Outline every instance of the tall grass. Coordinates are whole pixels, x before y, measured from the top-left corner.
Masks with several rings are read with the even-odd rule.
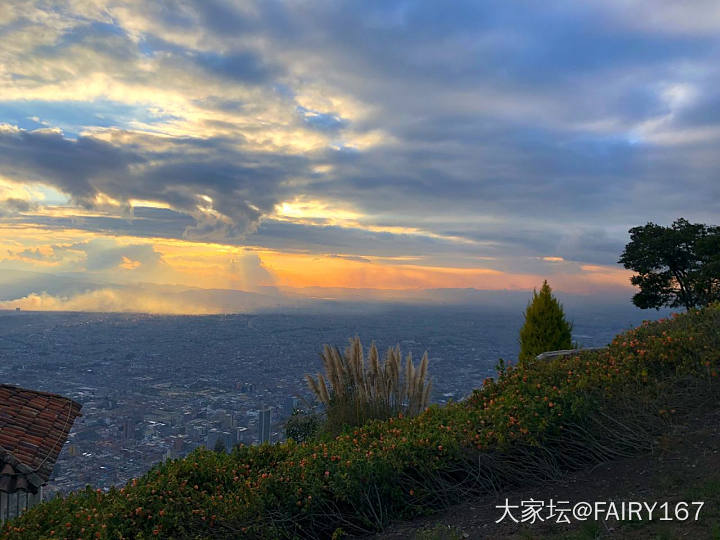
[[[428,357],[426,351],[417,367],[413,364],[412,355],[408,353],[402,370],[402,357],[399,345],[388,350],[382,363],[377,348],[372,342],[367,355],[367,366],[361,340],[356,336],[350,340],[350,344],[342,355],[337,347],[325,345],[322,356],[326,376],[318,372],[316,380],[310,375],[306,375],[309,388],[326,408],[327,421],[324,430],[336,434],[344,426],[359,426],[373,419],[384,420],[402,413],[409,416],[415,416],[427,408],[432,384],[427,378]]]

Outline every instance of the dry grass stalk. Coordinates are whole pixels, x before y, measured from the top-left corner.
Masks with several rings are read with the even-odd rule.
[[[367,367],[360,338],[354,337],[342,356],[336,347],[324,346],[322,356],[325,375],[319,374],[315,380],[311,375],[306,376],[309,388],[326,407],[328,415],[328,421],[338,428],[345,424],[358,425],[375,418],[384,419],[396,415],[401,412],[410,415],[415,415],[421,412],[428,406],[431,387],[431,383],[427,380],[428,356],[424,354],[418,368],[414,365],[410,353],[406,358],[404,376],[400,376],[402,357],[399,346],[387,350],[384,363],[381,365],[377,348],[373,342],[368,352],[368,363]]]

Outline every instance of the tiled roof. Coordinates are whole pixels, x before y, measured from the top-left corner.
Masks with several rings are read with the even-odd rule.
[[[0,385],[0,491],[10,492],[16,489],[26,489],[34,492],[48,480],[56,460],[65,442],[76,417],[80,415],[81,405],[71,399],[55,394],[35,391],[7,385]]]

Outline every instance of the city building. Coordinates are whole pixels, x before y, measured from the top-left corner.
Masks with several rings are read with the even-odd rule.
[[[258,438],[260,445],[264,442],[270,442],[271,436],[271,415],[272,409],[269,407],[264,407],[259,410],[258,419]]]
[[[239,426],[235,428],[236,432],[236,442],[239,444],[250,445],[252,441],[250,435],[250,431],[247,427]]]
[[[285,411],[287,415],[291,415],[295,410],[301,408],[302,404],[300,399],[296,396],[289,396],[285,401]]]
[[[221,441],[225,451],[231,451],[236,441],[236,435],[234,432],[224,431],[213,428],[208,432],[206,442],[206,447],[211,450],[215,450],[219,440]]]

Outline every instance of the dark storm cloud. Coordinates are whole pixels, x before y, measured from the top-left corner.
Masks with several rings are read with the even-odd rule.
[[[462,252],[466,249],[449,241],[418,234],[410,234],[370,231],[360,228],[343,227],[330,225],[312,225],[271,220],[264,220],[253,235],[248,238],[248,242],[276,249],[289,251],[309,249],[323,253],[335,253],[340,252],[361,253],[378,256],[409,256],[421,253],[430,253],[444,255]]]
[[[94,216],[72,217],[57,217],[30,213],[21,217],[15,216],[4,220],[10,223],[21,224],[36,224],[51,230],[72,229],[122,235],[150,238],[156,237],[171,238],[183,238],[187,230],[196,225],[196,220],[189,215],[178,212],[168,211],[167,216],[150,218],[146,217],[137,218],[137,214],[144,214],[144,209],[135,207],[132,212],[136,216],[120,217]]]
[[[4,200],[0,200],[0,217],[13,216],[22,213],[29,212],[37,208],[36,204],[27,200],[10,197]]]
[[[200,68],[220,77],[234,81],[256,83],[266,82],[278,74],[278,69],[267,64],[259,54],[247,51],[231,54],[221,54],[209,52],[200,53],[191,57]]]
[[[353,193],[355,202],[361,201],[369,211],[390,212],[399,204],[407,213],[417,213],[414,218],[421,221],[426,211],[445,213],[456,211],[540,217],[548,208],[538,204],[544,200],[551,201],[556,211],[567,218],[585,214],[594,205],[623,204],[623,187],[631,183],[630,177],[644,169],[643,149],[634,147],[627,142],[588,138],[584,140],[565,136],[561,133],[544,130],[519,129],[514,132],[487,133],[487,140],[482,136],[448,146],[444,145],[385,149],[381,147],[348,156],[330,155],[337,168],[337,183],[318,185],[318,189],[340,198],[345,190]]]
[[[716,85],[696,73],[711,72],[719,41],[711,35],[653,33],[622,26],[596,6],[555,8],[526,4],[522,10],[506,3],[456,3],[451,10],[441,2],[383,3],[311,4],[296,18],[279,17],[277,26],[288,41],[315,55],[326,68],[318,76],[373,104],[375,112],[363,122],[366,127],[382,127],[396,138],[396,143],[359,152],[331,152],[326,158],[336,166],[333,183],[318,185],[317,194],[327,193],[339,199],[350,198],[366,212],[400,212],[408,223],[422,221],[421,213],[449,214],[460,211],[508,217],[518,222],[528,217],[548,223],[540,229],[551,229],[556,221],[572,228],[580,219],[599,230],[611,223],[624,230],[639,219],[688,213],[708,213],[714,190],[709,178],[696,181],[694,193],[677,196],[678,178],[666,167],[673,164],[691,175],[702,174],[689,151],[658,146],[653,139],[636,133],[639,124],[672,114],[667,130],[684,119],[663,96],[665,86],[688,79],[703,94],[717,95]],[[711,101],[696,125],[711,120],[717,104]],[[696,66],[693,75],[680,68],[689,62]],[[654,197],[639,196],[651,185]],[[604,249],[602,260],[612,264],[609,252]],[[695,197],[706,199],[699,206],[692,203]],[[463,91],[464,101],[452,97]],[[705,167],[706,174],[718,170]]]
[[[364,2],[314,2],[292,13],[292,17],[278,15],[277,2],[261,3],[259,9],[268,11],[264,21],[277,35],[310,47],[325,45],[338,55],[354,61],[353,68],[407,82],[425,81],[434,86],[445,84],[454,88],[486,81],[509,87],[529,87],[537,91],[537,85],[555,85],[589,73],[615,68],[642,66],[646,69],[673,59],[707,54],[715,39],[708,37],[640,33],[619,28],[602,16],[602,9],[589,3],[585,6],[566,3],[563,7],[543,5],[532,2],[511,3],[500,0],[486,2],[458,1],[449,6],[441,0],[411,2],[400,1]]]
[[[0,130],[0,167],[9,174],[21,178],[29,176],[36,181],[46,181],[53,184],[66,193],[70,194],[83,204],[89,204],[97,193],[96,187],[92,185],[92,179],[104,176],[108,172],[125,175],[132,164],[142,164],[146,160],[131,149],[119,147],[92,138],[82,137],[74,141],[67,139],[57,132],[47,131]]]
[[[242,5],[222,0],[138,4],[130,17],[120,12],[95,22],[89,14],[63,28],[55,42],[39,44],[15,69],[31,66],[33,54],[59,68],[12,74],[17,78],[70,81],[83,71],[104,73],[114,80],[174,90],[206,116],[196,124],[233,135],[131,136],[106,142],[87,134],[72,140],[55,132],[0,131],[0,173],[49,183],[89,207],[99,192],[127,203],[131,198],[166,202],[173,211],[135,210],[135,219],[87,217],[82,226],[142,235],[186,233],[235,243],[261,223],[247,242],[270,247],[340,253],[363,255],[421,254],[430,256],[557,257],[597,264],[615,264],[630,227],[650,220],[666,224],[681,215],[695,221],[716,221],[719,214],[720,71],[715,60],[720,52],[720,17],[693,2],[558,2],[394,1],[390,0],[290,2],[267,0]],[[414,227],[429,232],[424,236],[268,220],[276,204],[299,196],[335,202],[365,215],[367,226]],[[102,121],[83,113],[85,125],[133,129],[123,116],[148,124],[174,118],[157,103],[152,115],[138,116],[139,98],[129,107],[104,112]],[[327,138],[327,149],[296,154],[277,144],[264,144],[277,129],[288,129],[283,142],[308,134]],[[46,108],[52,126],[62,125],[59,112]],[[363,136],[378,132],[378,143],[356,144]],[[265,150],[240,150],[258,139]],[[313,165],[330,166],[327,173],[314,173]],[[16,125],[29,114],[8,115]],[[12,25],[30,25],[30,19],[18,18]],[[343,103],[359,103],[359,114]],[[58,224],[60,218],[37,218]]]
[[[146,137],[131,144],[113,144],[90,137],[80,137],[76,140],[65,139],[61,133],[17,130],[2,130],[0,134],[0,167],[13,175],[49,184],[70,195],[81,204],[91,208],[97,205],[96,196],[101,193],[126,203],[133,199],[148,199],[167,203],[177,210],[195,218],[195,224],[185,230],[191,234],[210,235],[222,230],[229,236],[241,236],[254,227],[260,216],[272,210],[283,190],[282,184],[290,175],[300,173],[306,167],[306,160],[297,157],[247,153],[233,149],[229,140],[177,140],[170,143],[165,139]]]
[[[209,31],[223,35],[228,35],[235,36],[239,33],[253,31],[256,27],[257,19],[249,14],[241,12],[234,3],[226,0],[203,0],[194,2],[193,6],[197,11],[199,17],[203,24]]]

